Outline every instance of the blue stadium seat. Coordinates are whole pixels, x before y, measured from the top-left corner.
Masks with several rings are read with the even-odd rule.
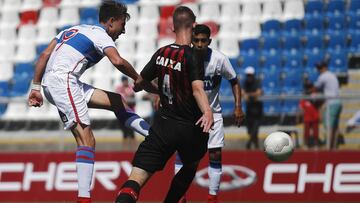
[[[342,32],[346,27],[346,19],[344,14],[340,14],[340,15],[333,16],[329,16],[327,20],[328,20],[328,25],[327,30],[328,28],[327,32],[330,33],[335,32],[333,31],[338,31]]]
[[[323,14],[324,8],[324,4],[322,0],[308,0],[306,4],[305,5],[305,15],[308,16],[319,16]]]
[[[333,72],[338,74],[341,73],[347,73],[348,69],[348,57],[347,50],[338,50],[330,53],[329,70]]]
[[[9,95],[9,83],[5,81],[0,81],[0,97],[8,97]],[[0,114],[1,116],[4,112],[5,113],[7,106],[7,104],[1,103],[0,104]]]
[[[98,9],[94,8],[84,8],[80,9],[80,23],[83,24],[87,24],[91,25],[99,23],[98,22]]]
[[[351,0],[348,10],[349,13],[356,14],[360,14],[360,1],[356,0]]]
[[[263,47],[262,46],[263,51],[269,51],[273,49],[277,50],[280,49],[280,41],[279,37],[275,37],[276,36],[272,37],[265,37],[263,38],[264,42]]]
[[[319,72],[317,70],[315,66],[311,66],[313,67],[306,67],[304,70],[304,79],[306,79],[311,82],[315,82],[319,76]]]
[[[297,19],[291,19],[293,20],[289,20],[284,23],[283,31],[283,35],[286,36],[299,36],[302,32],[302,21]]]
[[[349,13],[348,16],[348,31],[350,34],[359,33],[360,33],[360,12],[359,10],[359,14],[353,13]]]
[[[259,70],[260,66],[260,61],[258,57],[258,54],[242,54],[241,52],[240,57],[240,69],[244,70],[246,67],[251,66],[255,68],[255,70]]]
[[[345,11],[345,1],[343,0],[331,0],[327,5],[326,11],[328,16],[334,15],[338,15],[344,13]]]
[[[352,53],[360,53],[360,33],[359,32],[352,35],[351,36],[351,42],[349,47],[349,51]]]
[[[299,108],[299,101],[297,100],[284,100],[282,106],[282,112],[286,114],[296,114],[298,112]]]
[[[309,18],[305,18],[304,24],[305,26],[305,34],[309,35],[310,34],[314,35],[315,34],[323,35],[324,25],[323,18],[321,17],[311,17]]]
[[[281,102],[278,100],[266,100],[263,102],[263,106],[264,114],[267,115],[276,115],[280,114],[282,110],[281,107]]]
[[[240,59],[238,58],[229,58],[230,62],[234,69],[237,75],[241,75],[242,74],[240,66]]]
[[[14,77],[12,81],[12,85],[10,89],[10,96],[12,97],[25,96],[28,91],[29,87],[30,87],[31,77],[29,78],[30,77],[17,76],[19,77]]]
[[[303,91],[303,76],[304,74],[302,69],[286,68],[284,68],[283,71],[282,89],[282,93],[285,94],[291,95],[296,94],[301,94]]]
[[[342,32],[341,32],[334,34],[330,34],[329,36],[328,49],[329,50],[337,50],[346,48],[346,35]]]
[[[240,42],[240,53],[254,53],[258,51],[259,49],[259,42],[257,38],[255,39],[250,39],[244,40]]]
[[[325,55],[322,49],[319,49],[315,48],[313,49],[309,49],[305,50],[305,54],[306,60],[305,66],[308,68],[312,68],[311,69],[315,67],[315,64],[323,60],[324,60]]]
[[[303,54],[300,52],[295,52],[285,53],[285,51],[283,55],[284,59],[284,66],[285,68],[298,69],[302,69],[303,67]]]
[[[264,64],[263,69],[270,70],[277,70],[281,69],[282,65],[282,59],[281,55],[277,54],[273,55],[270,55],[264,56]]]
[[[278,35],[278,34],[281,29],[281,25],[280,21],[276,20],[271,20],[264,22],[264,24],[262,26],[262,35],[265,37],[275,36]]]
[[[34,64],[32,63],[17,63],[19,64],[15,64],[14,75],[14,77],[31,78],[33,78],[32,77],[34,73]]]
[[[48,45],[46,44],[40,44],[36,46],[36,53],[38,57],[45,49],[46,49]]]
[[[302,48],[302,44],[301,41],[300,36],[285,36],[284,39],[283,49],[287,50],[291,50],[295,49],[298,50]]]
[[[262,72],[262,78],[261,85],[262,83],[262,88],[264,95],[276,95],[281,93],[281,85],[280,81],[281,77],[281,71],[278,69],[263,69]]]
[[[322,35],[307,35],[306,38],[305,49],[312,49],[316,48],[318,49],[322,49],[324,48],[324,44],[323,37]]]

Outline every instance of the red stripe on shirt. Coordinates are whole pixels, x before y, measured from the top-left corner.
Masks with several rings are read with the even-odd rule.
[[[68,94],[72,107],[74,111],[76,122],[81,123],[74,101],[71,93],[69,79],[70,75],[75,69],[81,61],[85,59],[85,56],[84,58],[77,62],[75,66],[72,71],[68,73],[67,84],[67,90]]]

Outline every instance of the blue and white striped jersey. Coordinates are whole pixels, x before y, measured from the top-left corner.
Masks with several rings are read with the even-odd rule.
[[[46,85],[50,83],[46,79],[45,75],[51,73],[59,74],[59,75],[71,73],[77,77],[80,77],[86,69],[92,66],[100,61],[104,56],[104,50],[109,47],[117,47],[112,39],[106,32],[104,28],[100,25],[77,25],[79,26],[74,26],[62,31],[56,36],[57,44],[50,57],[47,64],[42,83],[42,85]]]
[[[236,73],[231,64],[228,58],[222,53],[216,50],[209,48],[208,53],[207,59],[205,61],[205,69],[204,88],[206,93],[208,97],[209,103],[212,109],[213,113],[221,113],[221,108],[219,100],[219,91],[222,78],[223,77],[228,80],[232,80],[237,78]]]

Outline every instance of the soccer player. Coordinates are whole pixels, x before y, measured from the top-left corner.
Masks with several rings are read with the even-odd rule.
[[[195,15],[188,7],[180,6],[175,9],[173,16],[174,31],[176,36],[175,43],[160,48],[152,57],[141,73],[143,80],[151,81],[157,77],[161,103],[161,107],[155,117],[154,122],[149,131],[149,135],[145,139],[140,145],[134,157],[132,171],[129,178],[122,186],[118,194],[116,201],[118,203],[130,203],[135,202],[138,198],[140,190],[151,176],[155,172],[163,169],[166,163],[176,150],[183,161],[184,165],[172,180],[170,188],[164,200],[165,203],[175,203],[179,201],[190,185],[195,175],[200,160],[205,154],[207,150],[208,132],[213,123],[213,117],[204,88],[203,80],[204,76],[203,59],[195,53],[190,47],[193,27],[195,24]]]
[[[222,78],[224,78],[231,83],[233,95],[235,100],[234,117],[236,125],[239,127],[244,117],[241,105],[241,88],[238,82],[236,74],[228,58],[219,51],[209,48],[211,41],[211,32],[209,27],[203,24],[197,24],[193,31],[192,43],[194,48],[202,52],[206,55],[205,60],[205,73],[204,86],[214,117],[214,127],[210,130],[209,135],[208,147],[209,151],[209,164],[208,168],[209,184],[208,202],[214,203],[217,202],[217,196],[220,185],[220,183],[222,172],[222,161],[221,157],[222,153],[222,148],[224,145],[224,133],[223,118],[221,112],[221,108],[219,100],[219,91]],[[175,163],[175,174],[179,171],[182,166],[181,158],[177,157]]]
[[[91,202],[90,195],[90,187],[91,183],[95,157],[95,139],[90,126],[90,120],[88,112],[88,107],[109,110],[114,112],[119,121],[124,123],[138,132],[144,135],[148,134],[148,124],[136,114],[130,111],[126,111],[120,95],[115,93],[97,89],[87,84],[80,82],[79,79],[83,72],[98,62],[106,55],[116,68],[136,81],[141,79],[132,66],[124,59],[118,53],[114,42],[121,34],[125,33],[125,27],[126,21],[130,18],[125,5],[114,1],[104,1],[99,10],[99,25],[78,25],[62,31],[52,40],[46,49],[40,56],[36,64],[36,68],[28,100],[29,105],[37,107],[41,106],[43,102],[43,98],[40,91],[42,86],[44,94],[48,101],[56,106],[66,129],[70,129],[77,143],[76,161],[78,180],[78,197],[77,202],[84,203]]]

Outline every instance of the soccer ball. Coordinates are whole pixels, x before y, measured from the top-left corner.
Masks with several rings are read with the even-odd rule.
[[[281,162],[287,160],[292,154],[294,150],[294,145],[291,137],[287,133],[279,131],[271,133],[267,136],[264,142],[264,150],[267,157],[271,160],[277,162]]]

